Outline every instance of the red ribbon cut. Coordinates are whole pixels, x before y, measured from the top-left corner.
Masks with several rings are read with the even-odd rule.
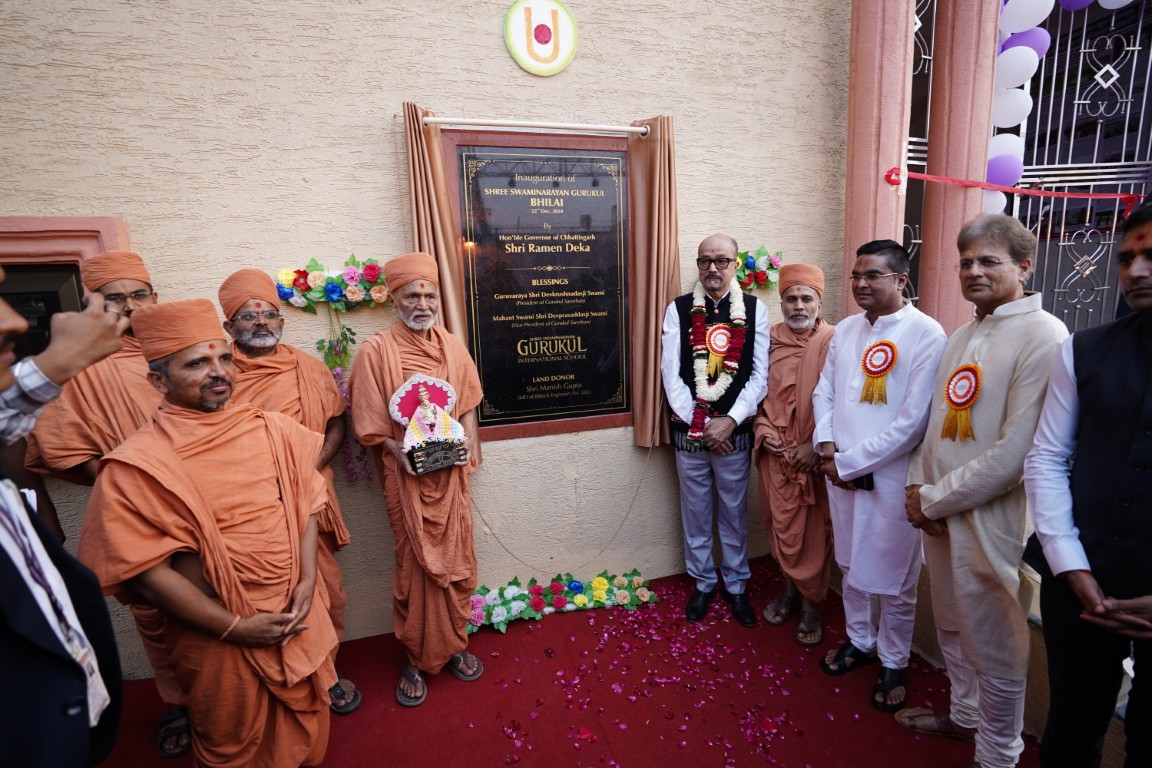
[[[1091,199],[1114,199],[1119,200],[1126,205],[1122,215],[1127,216],[1136,204],[1144,195],[1132,193],[1080,193],[1025,189],[969,180],[925,174],[907,170],[907,177],[938,183],[950,184],[970,188],[977,188],[995,190],[1013,194],[1041,197]],[[893,167],[883,175],[885,180],[890,186],[899,186],[901,182],[901,172],[899,168]]]

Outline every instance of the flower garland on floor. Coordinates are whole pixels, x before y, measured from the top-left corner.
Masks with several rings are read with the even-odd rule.
[[[330,271],[316,259],[311,259],[304,269],[280,269],[277,274],[277,292],[282,301],[312,314],[318,314],[318,305],[324,305],[328,312],[329,332],[327,337],[317,340],[316,346],[343,396],[348,399],[347,380],[356,338],[356,331],[339,321],[339,314],[366,307],[391,306],[391,300],[381,266],[375,259],[360,260],[353,254],[346,260],[342,270]],[[345,438],[344,451],[346,476],[350,481],[369,478],[367,449],[356,441],[350,430]]]
[[[771,290],[777,287],[779,279],[779,270],[782,265],[783,257],[780,251],[770,255],[765,246],[761,245],[755,252],[744,251],[737,254],[738,266],[735,277],[742,287],[753,290],[764,288]]]
[[[471,616],[466,631],[471,634],[488,624],[504,634],[509,622],[518,619],[540,619],[551,613],[610,607],[622,607],[633,611],[643,605],[657,602],[658,598],[639,571],[635,569],[620,576],[610,575],[605,570],[588,583],[578,581],[569,573],[557,574],[546,584],[532,577],[525,588],[518,578],[513,578],[506,587],[492,589],[486,586],[478,587],[470,599]]]
[[[712,412],[712,404],[724,395],[738,369],[746,334],[746,309],[739,283],[734,277],[730,285],[730,332],[722,325],[716,325],[709,329],[706,322],[705,291],[701,282],[697,282],[693,294],[693,305],[690,311],[691,318],[690,341],[692,348],[696,395],[692,420],[687,437],[689,445],[702,446],[705,423]],[[708,381],[715,372],[715,382]]]

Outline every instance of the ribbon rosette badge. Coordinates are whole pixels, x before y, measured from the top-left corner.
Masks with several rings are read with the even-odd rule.
[[[860,402],[867,402],[875,404],[887,404],[886,387],[886,375],[896,364],[898,353],[895,344],[887,340],[881,340],[868,346],[862,357],[861,365],[866,378],[861,394]]]
[[[706,336],[706,344],[708,351],[708,377],[714,379],[718,377],[722,371],[725,358],[731,343],[731,329],[726,324],[717,324],[708,329]]]
[[[949,408],[941,433],[941,437],[961,441],[974,438],[970,410],[978,396],[980,387],[980,370],[977,365],[962,365],[951,374],[945,388],[945,395]]]

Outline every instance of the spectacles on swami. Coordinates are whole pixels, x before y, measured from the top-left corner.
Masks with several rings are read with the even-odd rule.
[[[279,311],[270,310],[257,313],[259,312],[248,311],[239,313],[232,318],[232,322],[239,321],[246,323],[253,323],[258,319],[262,319],[267,322],[271,322],[281,318],[283,315]]]
[[[981,269],[988,270],[992,270],[1006,263],[1004,260],[993,257],[980,257],[974,260],[972,259],[962,259],[956,266],[957,271],[962,272],[970,271],[974,265],[979,265]]]
[[[727,257],[713,258],[700,257],[696,261],[698,268],[702,270],[708,269],[710,265],[715,265],[717,269],[722,270],[726,269],[731,264],[736,262],[736,259]]]
[[[871,272],[861,273],[851,272],[849,278],[850,282],[854,283],[861,280],[870,285],[875,284],[883,278],[900,275],[902,273],[887,273]]]
[[[121,294],[115,293],[103,295],[105,304],[118,305],[124,305],[129,298],[135,303],[140,304],[145,302],[152,298],[154,294],[152,291],[141,289],[127,294]]]

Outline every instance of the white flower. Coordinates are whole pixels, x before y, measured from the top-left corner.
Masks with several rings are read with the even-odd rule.
[[[513,617],[519,616],[527,606],[525,602],[517,600],[510,603],[508,607],[510,615]]]
[[[521,593],[521,589],[515,585],[510,585],[503,590],[503,596],[505,600],[509,600],[515,597]]]
[[[492,590],[485,595],[485,603],[488,605],[494,605],[501,601],[500,590]]]
[[[307,301],[304,296],[299,293],[296,293],[288,300],[290,304],[299,308],[303,308],[307,306]]]
[[[497,606],[492,610],[491,621],[492,624],[498,624],[507,621],[508,617],[507,611],[504,606]]]

